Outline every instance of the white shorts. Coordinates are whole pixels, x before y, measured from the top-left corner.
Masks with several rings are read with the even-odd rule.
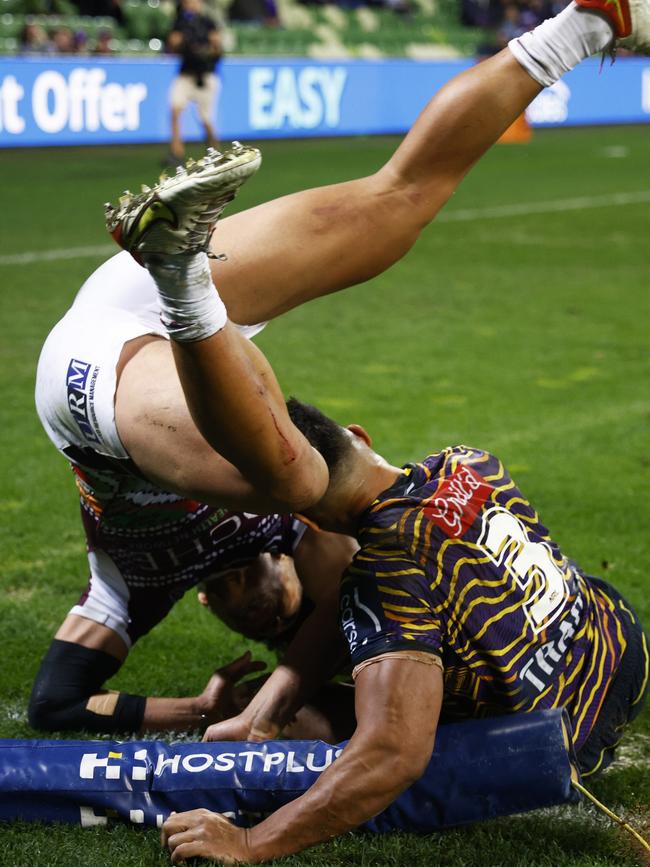
[[[186,108],[189,103],[195,103],[198,109],[199,114],[204,123],[212,124],[215,113],[221,86],[220,80],[215,73],[204,73],[203,78],[203,86],[198,85],[195,76],[188,74],[179,74],[172,83],[170,91],[170,104],[173,109],[180,111]]]
[[[129,457],[120,439],[115,420],[116,367],[125,342],[148,333],[168,338],[161,321],[156,287],[152,277],[125,252],[120,252],[99,267],[84,284],[69,311],[50,333],[39,357],[36,386],[36,407],[45,430],[56,447],[62,452],[71,447],[125,462]],[[198,556],[181,532],[180,544],[171,529],[151,533],[151,564],[145,578],[131,573],[139,564],[137,542],[147,531],[147,525],[111,542],[115,550],[94,538],[101,523],[82,505],[88,538],[90,577],[88,588],[71,612],[112,628],[129,645],[159,621],[186,590],[234,557],[257,554],[257,549],[291,551],[305,529],[289,516],[225,516],[216,526],[209,515],[218,510],[192,503],[187,509],[188,517],[206,537],[196,546],[203,556]],[[144,502],[184,502],[181,497],[163,492],[144,479],[134,480],[136,495]],[[123,476],[109,464],[98,471],[109,490],[124,485]],[[235,539],[221,540],[217,529],[228,530],[227,521],[239,521],[240,531]],[[174,563],[184,554],[188,562],[176,573],[163,565],[172,558]],[[245,337],[251,337],[263,328],[265,324],[238,327]],[[129,549],[130,538],[135,538],[134,550]]]
[[[36,408],[47,434],[61,452],[67,447],[88,448],[105,456],[122,459],[129,458],[117,432],[114,407],[116,382],[116,368],[123,346],[127,341],[146,334],[153,334],[168,338],[160,319],[160,311],[155,283],[147,271],[136,263],[128,253],[120,252],[98,268],[84,284],[69,311],[50,333],[43,347],[38,364],[36,386]],[[263,323],[255,326],[237,326],[244,336],[251,338],[265,327]]]
[[[129,650],[133,644],[129,631],[132,619],[129,612],[130,590],[115,564],[104,551],[88,552],[90,571],[88,586],[77,604],[70,609],[68,613],[86,618],[111,629],[118,634]],[[165,610],[161,618],[167,613]]]

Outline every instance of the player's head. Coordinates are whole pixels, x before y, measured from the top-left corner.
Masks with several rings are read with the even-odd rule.
[[[323,457],[328,467],[330,479],[327,491],[319,503],[305,511],[304,516],[308,523],[312,521],[322,528],[339,532],[349,532],[350,528],[346,520],[351,505],[358,499],[366,470],[382,460],[372,449],[370,437],[364,429],[358,425],[343,427],[313,406],[303,403],[292,397],[286,403],[292,421],[310,443]]]
[[[302,587],[296,572],[292,558],[283,554],[266,552],[245,564],[220,573],[211,580],[200,585],[198,596],[200,603],[206,606],[230,628],[251,639],[266,640],[277,638],[290,627],[300,608],[302,597]]]
[[[330,477],[330,486],[335,485],[353,455],[353,443],[349,431],[327,416],[319,409],[311,405],[303,403],[292,396],[287,402],[287,408],[292,422],[303,434],[310,443],[322,456],[326,462]]]

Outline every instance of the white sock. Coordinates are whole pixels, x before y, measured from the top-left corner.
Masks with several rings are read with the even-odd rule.
[[[546,87],[553,84],[587,57],[601,52],[611,44],[614,37],[613,27],[604,17],[572,2],[561,13],[537,26],[534,30],[510,41],[508,47],[515,58],[534,80]]]
[[[227,321],[227,311],[212,281],[208,258],[205,253],[166,256],[154,255],[143,258],[146,267],[156,282],[161,306],[161,320],[171,338],[177,341],[196,341],[204,339],[223,329]]]

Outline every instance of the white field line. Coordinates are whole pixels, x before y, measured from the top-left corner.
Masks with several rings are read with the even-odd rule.
[[[0,266],[21,265],[27,265],[39,262],[74,259],[107,255],[113,252],[117,252],[116,244],[103,244],[93,246],[77,247],[25,252],[0,256]]]
[[[625,193],[606,194],[599,196],[590,196],[578,197],[543,202],[521,203],[477,209],[461,209],[444,211],[435,219],[439,222],[458,222],[484,219],[507,218],[507,217],[581,210],[595,208],[620,206],[650,202],[650,190]]]
[[[606,194],[598,196],[586,196],[542,202],[533,202],[474,209],[460,209],[444,211],[436,218],[436,222],[464,222],[569,211],[585,210],[593,208],[612,207],[646,203],[650,202],[650,190],[633,192]],[[116,251],[115,245],[107,244],[91,246],[64,248],[0,255],[0,266],[27,265],[40,262],[73,259],[106,255]]]

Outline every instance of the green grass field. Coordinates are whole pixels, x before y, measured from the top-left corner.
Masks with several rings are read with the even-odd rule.
[[[462,442],[497,452],[567,553],[591,571],[615,583],[650,624],[648,574],[650,381],[647,210],[650,194],[647,128],[545,132],[527,146],[500,146],[489,153],[404,261],[372,283],[299,309],[268,327],[259,340],[286,391],[318,404],[343,423],[360,422],[373,434],[376,448],[394,463],[417,459],[448,444]],[[35,363],[44,337],[70,303],[82,280],[110,251],[103,226],[101,203],[156,177],[160,152],[152,147],[3,152],[1,165],[0,268],[2,295],[0,470],[0,558],[2,590],[0,597],[0,737],[32,737],[25,713],[31,681],[49,640],[86,582],[85,550],[72,477],[38,425],[32,398]],[[627,867],[647,863],[625,835],[586,805],[527,815],[432,837],[351,835],[280,863],[288,865],[441,865],[455,867]],[[163,624],[138,644],[112,686],[139,693],[188,695],[200,692],[214,667],[244,650],[245,641],[221,629],[189,593]],[[1,865],[168,865],[155,834],[122,827],[88,830],[20,825],[0,829]],[[268,143],[263,170],[240,194],[239,209],[295,189],[370,173],[391,153],[396,140],[380,139]],[[626,739],[620,763],[592,786],[598,797],[650,834],[650,713],[647,709]]]

